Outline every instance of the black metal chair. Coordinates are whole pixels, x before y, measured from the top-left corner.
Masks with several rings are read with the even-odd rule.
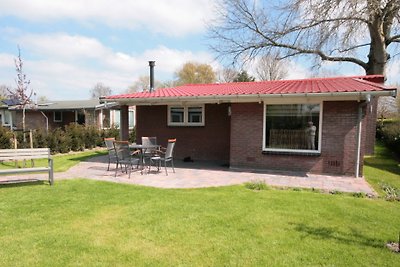
[[[136,150],[132,152],[130,150],[128,141],[115,141],[114,143],[114,147],[116,152],[117,160],[117,166],[119,165],[122,171],[124,171],[128,173],[128,178],[130,178],[131,171],[133,166],[134,166],[135,164],[137,169],[142,161],[141,153],[140,150]],[[117,176],[118,166],[115,171],[115,177]],[[141,172],[142,174],[142,169]]]
[[[104,138],[104,142],[108,152],[108,167],[107,169],[109,172],[110,168],[110,164],[115,162],[117,164],[117,158],[115,150],[114,145],[115,138]],[[117,166],[116,164],[116,168],[118,168],[118,164]]]
[[[144,163],[148,161],[150,165],[150,158],[155,155],[158,147],[154,147],[155,146],[157,145],[157,137],[143,137],[141,138],[143,147],[149,147],[147,148],[142,149],[142,152]],[[151,147],[152,145],[153,147]]]
[[[150,158],[150,163],[149,172],[151,167],[151,163],[153,163],[157,164],[159,170],[161,166],[161,163],[164,162],[164,164],[166,175],[168,175],[167,168],[167,162],[171,162],[171,166],[173,170],[174,174],[175,173],[173,159],[173,153],[176,141],[176,139],[169,139],[168,142],[167,148],[160,148],[160,150],[157,150],[155,155],[151,157]]]

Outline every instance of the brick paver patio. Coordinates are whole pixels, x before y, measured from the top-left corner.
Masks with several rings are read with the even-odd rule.
[[[165,175],[164,167],[160,172],[143,173],[143,175],[138,171],[133,171],[129,180],[128,175],[119,171],[114,178],[114,164],[107,172],[107,159],[105,155],[100,157],[96,157],[70,168],[67,172],[55,173],[55,181],[62,179],[83,178],[148,186],[163,188],[195,188],[225,186],[230,185],[241,184],[248,181],[257,180],[263,180],[268,184],[273,186],[286,187],[313,188],[326,191],[355,192],[361,192],[376,196],[376,193],[363,178],[358,178],[342,176],[336,176],[320,175],[300,173],[274,173],[256,172],[241,170],[234,170],[211,163],[198,162],[192,163],[176,162],[176,173],[173,173],[171,168],[168,168],[168,176]],[[0,176],[0,183],[24,178],[47,179],[47,174],[29,174],[31,175],[7,176]]]

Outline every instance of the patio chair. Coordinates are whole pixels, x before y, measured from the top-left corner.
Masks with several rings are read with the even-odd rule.
[[[131,152],[129,146],[129,142],[127,141],[115,141],[114,143],[114,147],[116,152],[117,162],[117,166],[118,166],[118,164],[123,172],[125,170],[128,174],[128,178],[130,178],[131,171],[134,164],[138,169],[140,162],[141,164],[141,154],[140,150],[136,150],[133,152]],[[116,177],[118,169],[119,168],[117,167],[115,172],[115,177]]]
[[[161,162],[164,162],[164,164],[166,175],[168,175],[167,168],[167,162],[171,162],[171,165],[174,173],[175,173],[173,159],[173,151],[175,146],[176,140],[177,139],[169,139],[168,142],[167,148],[161,148],[155,152],[159,153],[155,155],[150,158],[150,161],[149,172],[151,167],[151,163],[156,163],[158,167],[158,171],[159,170],[161,166]]]
[[[144,146],[153,145],[157,145],[157,137],[142,137],[142,145]],[[149,148],[142,151],[144,159],[148,159],[154,155],[156,151],[156,149],[154,148]]]
[[[110,170],[110,166],[111,162],[118,164],[117,163],[117,158],[115,150],[114,145],[115,138],[104,138],[104,142],[108,152],[108,166],[107,170],[109,171]],[[118,165],[116,165],[116,168],[118,168]]]

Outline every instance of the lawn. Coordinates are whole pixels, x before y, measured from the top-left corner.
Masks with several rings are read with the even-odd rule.
[[[396,240],[400,230],[400,203],[380,199],[357,198],[347,194],[330,195],[303,190],[282,190],[274,189],[253,191],[241,186],[200,189],[170,190],[80,179],[59,181],[52,187],[42,184],[19,184],[0,187],[0,266],[204,266],[396,266],[400,261],[400,254],[393,253],[385,248],[385,242]],[[365,175],[370,179],[380,167],[378,163],[374,166],[368,165]],[[387,177],[393,165],[399,164],[395,161],[380,170],[384,173],[375,177]],[[395,185],[399,178],[398,174],[394,179]]]
[[[253,266],[321,266],[395,266],[399,261],[399,256],[387,250],[384,243],[395,239],[400,229],[400,204],[379,199],[356,198],[346,195],[331,195],[302,191],[280,190],[251,191],[243,186],[188,190],[167,190],[86,180],[66,180],[58,182],[52,188],[46,185],[10,186],[0,188],[0,245],[0,266],[64,266],[68,265],[95,266],[221,266],[226,265]]]
[[[400,162],[395,159],[393,152],[388,149],[381,143],[377,142],[375,149],[375,155],[366,157],[364,161],[364,175],[366,179],[370,184],[380,195],[384,194],[380,184],[388,184],[396,188],[400,188]]]
[[[54,163],[54,171],[58,172],[62,172],[67,170],[80,162],[92,157],[106,154],[106,150],[90,150],[85,152],[65,154],[60,154],[52,156]],[[2,162],[0,165],[0,169],[15,168],[15,162]],[[34,161],[35,166],[47,166],[47,159],[38,159]],[[31,161],[27,160],[25,163],[27,167],[31,166]],[[23,166],[23,161],[17,163],[19,167]]]

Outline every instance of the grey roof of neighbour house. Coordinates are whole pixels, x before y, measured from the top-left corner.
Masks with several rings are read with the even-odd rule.
[[[26,108],[33,110],[55,110],[59,111],[66,110],[72,110],[91,109],[114,108],[116,108],[117,104],[116,103],[112,103],[100,104],[99,100],[97,99],[94,99],[90,100],[81,100],[53,101],[38,102],[36,105],[32,105]],[[9,106],[11,107],[8,108],[12,109],[16,109],[16,107]]]
[[[98,99],[95,99],[91,100],[79,100],[57,101],[51,101],[41,102],[37,103],[36,107],[35,108],[39,110],[61,110],[82,109],[94,109],[99,106],[100,106],[99,100]]]

